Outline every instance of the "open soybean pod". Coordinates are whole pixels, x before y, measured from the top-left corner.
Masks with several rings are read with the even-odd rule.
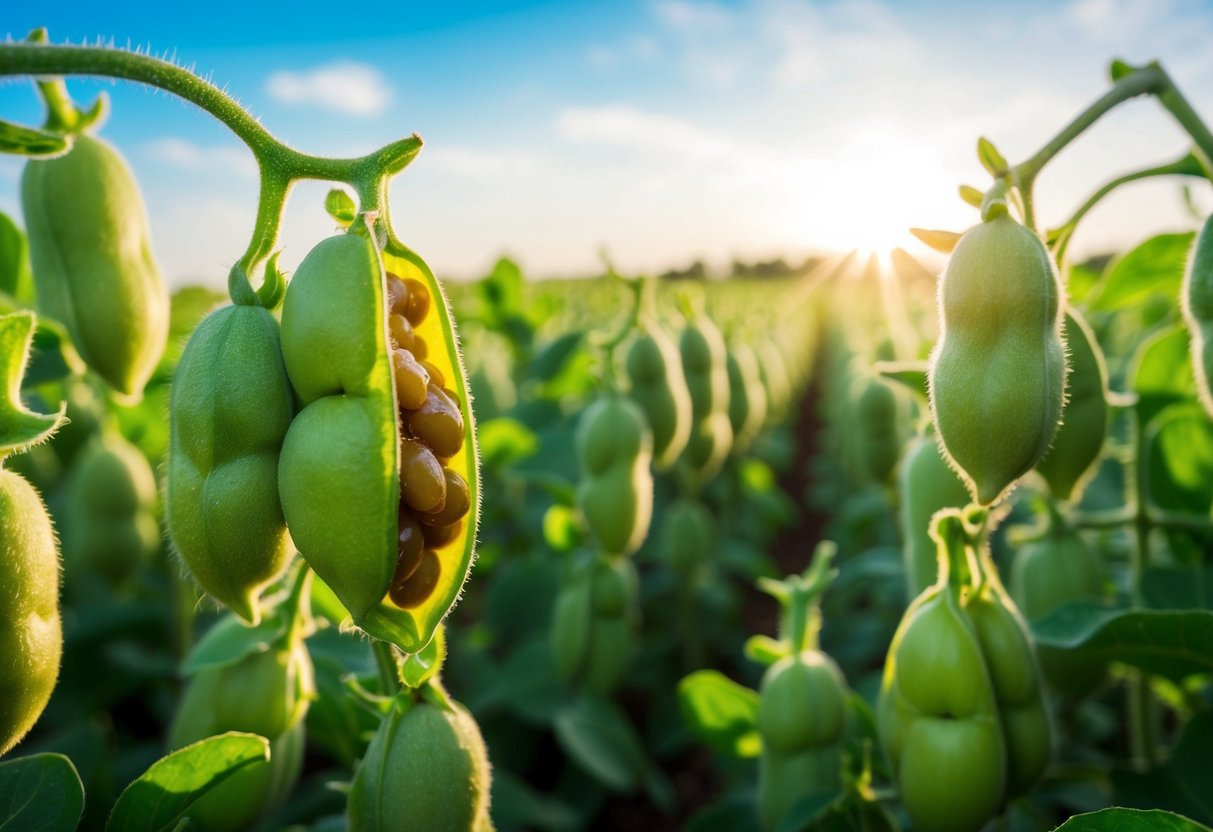
[[[292,540],[313,569],[331,587],[361,629],[412,654],[426,645],[459,593],[471,564],[479,497],[476,447],[466,379],[456,347],[451,319],[437,281],[420,257],[396,243],[382,256],[363,228],[323,240],[306,256],[286,292],[282,316],[282,343],[287,372],[302,407],[287,433],[278,474],[283,507]]]

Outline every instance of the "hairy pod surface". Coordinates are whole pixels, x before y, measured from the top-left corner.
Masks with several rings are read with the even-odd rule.
[[[684,372],[692,404],[692,419],[690,437],[681,461],[702,481],[710,480],[719,470],[729,452],[733,439],[732,428],[729,418],[729,384],[726,349],[718,328],[707,317],[701,316],[692,321],[688,321],[680,336],[679,347]]]
[[[976,630],[961,606],[966,591],[948,561],[959,556],[955,539],[964,532],[959,515],[944,516],[937,526],[941,577],[911,604],[894,635],[885,664],[877,712],[879,736],[905,806],[916,828],[953,832],[973,832],[998,813],[1002,805],[1007,779],[1007,753],[994,687]]]
[[[143,453],[118,433],[106,432],[90,441],[75,462],[68,488],[67,517],[64,539],[64,554],[70,568],[83,567],[103,577],[111,586],[118,585],[133,575],[158,549],[162,537],[155,513],[157,491],[154,472]]]
[[[484,740],[474,719],[461,704],[451,701],[447,708],[424,701],[398,701],[385,716],[355,774],[350,790],[347,814],[350,832],[403,832],[407,830],[431,830],[435,832],[469,832],[492,829],[490,814],[491,771]]]
[[[903,545],[903,555],[908,585],[908,597],[912,600],[937,581],[938,545],[931,535],[931,519],[937,511],[946,508],[962,508],[971,501],[967,488],[943,458],[938,444],[932,436],[919,436],[909,445],[901,463],[899,478],[901,502],[899,516]]]
[[[628,395],[642,410],[653,433],[653,466],[659,470],[667,470],[673,465],[685,449],[691,430],[692,406],[678,351],[669,336],[659,328],[651,326],[639,333],[628,345],[625,360],[625,369],[629,384]]]
[[[1033,468],[1047,452],[1061,420],[1066,380],[1065,346],[1062,337],[1061,286],[1055,265],[1038,235],[1005,215],[982,223],[965,233],[953,251],[939,286],[941,336],[930,361],[929,381],[932,416],[943,447],[979,503],[987,506],[1002,497],[1018,478]]]
[[[369,238],[355,231],[321,241],[304,259],[287,289],[282,315],[282,346],[288,377],[303,407],[288,429],[279,464],[279,488],[288,528],[298,550],[343,603],[359,627],[412,653],[422,649],[457,598],[471,565],[479,498],[475,442],[466,381],[445,302],[431,272],[414,253],[389,251],[383,258]]]
[[[1107,370],[1102,351],[1090,327],[1076,310],[1067,308],[1064,318],[1064,336],[1068,351],[1069,374],[1067,378],[1067,398],[1062,421],[1051,447],[1035,468],[1045,479],[1053,495],[1059,499],[1077,501],[1081,496],[1086,484],[1096,471],[1108,429],[1109,409],[1106,396],[1107,386]]]
[[[49,700],[57,680],[62,650],[62,631],[58,598],[60,571],[58,544],[45,505],[33,487],[17,474],[0,469],[0,755],[7,753],[35,724]]]
[[[166,519],[173,546],[192,575],[207,593],[252,624],[259,620],[258,600],[263,589],[279,577],[288,564],[292,553],[278,492],[279,455],[294,411],[292,394],[283,362],[278,323],[267,309],[251,306],[228,306],[212,312],[200,323],[188,341],[173,378],[170,411],[170,440],[166,484]]]
[[[78,134],[71,149],[61,157],[27,162],[22,179],[22,195],[39,311],[64,323],[82,358],[128,402],[139,400],[166,347],[169,323],[169,295],[152,252],[147,214],[136,180],[119,152],[100,138]]]
[[[170,727],[169,744],[175,750],[205,738],[233,730],[261,735],[270,741],[270,760],[250,765],[228,778],[188,810],[193,828],[209,832],[230,832],[249,828],[284,801],[302,770],[305,719],[309,703],[315,696],[314,669],[303,640],[291,645],[281,643],[265,651],[249,653],[232,664],[201,669],[191,678]]]
[[[1184,319],[1191,337],[1190,345],[1194,374],[1200,400],[1206,412],[1213,418],[1213,214],[1204,223],[1189,258],[1181,290],[1181,305]]]
[[[611,394],[598,400],[585,410],[579,420],[575,439],[581,471],[577,492],[577,502],[591,530],[609,554],[630,555],[640,546],[648,532],[652,515],[653,481],[650,466],[652,458],[652,437],[643,413],[635,403],[621,396]]]

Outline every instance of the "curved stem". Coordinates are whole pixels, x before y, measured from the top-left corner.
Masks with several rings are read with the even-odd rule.
[[[1060,263],[1064,260],[1068,245],[1079,223],[1090,210],[1120,186],[1139,180],[1153,177],[1174,175],[1204,177],[1205,171],[1195,153],[1190,152],[1183,157],[1171,163],[1142,169],[1128,173],[1109,181],[1091,195],[1064,224],[1055,229],[1050,230],[1047,237],[1053,240],[1053,246],[1056,260]]]
[[[392,647],[389,643],[378,640],[372,640],[372,647],[382,696],[393,696],[402,691],[403,687],[399,674],[397,660]]]

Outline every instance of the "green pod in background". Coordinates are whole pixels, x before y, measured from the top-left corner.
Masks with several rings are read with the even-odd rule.
[[[718,328],[707,316],[700,315],[693,320],[688,320],[680,336],[679,347],[684,372],[692,404],[691,434],[682,461],[700,481],[710,480],[716,475],[728,454],[733,440],[732,426],[729,420],[729,385],[726,349]]]
[[[631,559],[626,557],[584,553],[576,559],[567,573],[554,605],[549,641],[555,670],[558,677],[600,695],[608,695],[622,682],[630,666],[635,645],[638,618],[639,584],[637,573]]]
[[[81,568],[102,576],[110,586],[118,586],[132,576],[158,549],[161,537],[155,511],[157,492],[155,476],[150,465],[140,450],[115,431],[106,431],[92,440],[75,460],[68,485],[63,542],[69,577],[74,569]]]
[[[295,409],[283,362],[278,323],[270,312],[261,307],[236,305],[221,308],[208,315],[190,336],[174,375],[170,403],[170,439],[166,484],[166,518],[172,545],[192,575],[207,593],[252,624],[259,620],[258,600],[262,591],[283,573],[292,555],[278,490],[279,455]]]
[[[877,710],[878,733],[904,804],[916,828],[938,832],[974,832],[1002,809],[1007,779],[1007,750],[992,680],[977,632],[961,604],[976,568],[959,512],[947,511],[937,519],[932,532],[939,546],[939,579],[910,605],[893,637],[885,664]]]
[[[577,492],[577,502],[591,530],[609,554],[630,555],[644,542],[652,518],[653,482],[650,466],[652,458],[652,437],[643,413],[635,403],[619,395],[610,394],[593,403],[579,418],[575,439],[581,471]]]
[[[381,723],[354,775],[349,794],[347,816],[350,832],[402,832],[419,829],[428,832],[487,832],[493,828],[490,816],[491,771],[486,747],[476,721],[461,704],[448,699],[440,705],[424,699],[415,702],[410,692],[399,695]]]
[[[169,324],[169,295],[152,252],[147,214],[137,183],[120,152],[101,139],[83,134],[75,136],[72,148],[59,158],[29,160],[22,177],[21,194],[39,311],[64,323],[83,359],[128,403],[138,402],[165,349]]]
[[[189,681],[170,728],[169,745],[174,750],[223,732],[238,731],[260,735],[270,741],[270,760],[248,766],[227,779],[188,810],[192,828],[208,832],[234,832],[251,828],[287,798],[302,769],[305,719],[310,701],[315,697],[314,669],[304,641],[293,632],[266,650],[248,653],[232,663],[201,668]],[[237,622],[221,623],[215,626],[241,626]]]
[[[1182,286],[1180,299],[1183,316],[1191,337],[1190,345],[1194,374],[1200,400],[1206,412],[1213,418],[1213,214],[1205,220],[1190,255]]]
[[[575,678],[583,666],[590,649],[591,635],[594,620],[593,597],[593,576],[594,568],[592,559],[573,554],[574,562],[567,571],[554,602],[551,623],[549,630],[549,648],[551,652],[554,671],[558,677],[567,681]]]
[[[907,448],[902,460],[899,475],[899,493],[901,500],[899,515],[908,598],[913,599],[937,581],[938,545],[931,535],[931,520],[936,512],[945,508],[962,508],[969,503],[970,497],[967,488],[945,461],[934,438],[930,435],[917,437]]]
[[[1076,532],[1055,526],[1047,537],[1024,545],[1016,554],[1011,573],[1010,592],[1024,616],[1030,621],[1042,619],[1061,606],[1080,601],[1101,601],[1105,596],[1103,572],[1097,555]],[[1091,693],[1107,675],[1107,662],[1078,656],[1059,649],[1037,646],[1038,665],[1049,688],[1059,695],[1071,701],[1080,699]]]
[[[793,393],[788,367],[783,354],[775,342],[770,339],[763,339],[758,344],[756,350],[760,376],[766,395],[767,404],[766,425],[776,424],[786,417]]]
[[[1066,384],[1066,361],[1060,300],[1064,293],[1054,263],[1039,236],[1005,214],[983,222],[967,231],[954,248],[938,288],[941,334],[931,358],[928,376],[932,416],[940,441],[978,503],[988,505],[1000,499],[1017,480],[1035,466],[1047,452],[1061,420]]]
[[[1064,337],[1068,349],[1069,373],[1067,380],[1067,397],[1062,422],[1048,452],[1036,466],[1036,470],[1044,477],[1053,495],[1058,499],[1078,501],[1086,485],[1096,471],[1108,428],[1109,410],[1106,396],[1107,386],[1107,371],[1102,350],[1089,326],[1077,311],[1071,308],[1066,310],[1064,318]]]
[[[1024,795],[1043,775],[1052,757],[1052,732],[1033,641],[1027,626],[1014,603],[1003,587],[988,551],[985,547],[977,559],[979,566],[977,584],[968,599],[965,608],[980,642],[998,706],[1007,754],[1006,800],[1010,801]]]
[[[883,484],[889,480],[901,455],[903,444],[903,425],[907,419],[905,408],[897,392],[892,385],[877,377],[869,377],[858,380],[854,393],[854,428],[858,459],[863,469],[863,474],[874,482]]]
[[[734,438],[732,447],[735,452],[745,451],[766,423],[768,406],[766,389],[762,383],[761,373],[755,353],[745,344],[734,344],[727,353],[727,369],[729,381],[729,418]]]
[[[18,474],[0,469],[0,588],[0,694],[0,755],[5,754],[22,739],[42,714],[56,684],[62,650],[62,631],[59,608],[60,563],[58,545],[48,512],[38,492]]]
[[[629,383],[628,395],[643,411],[652,432],[653,442],[653,466],[658,470],[667,470],[674,464],[685,448],[691,432],[692,404],[683,373],[680,355],[669,336],[656,324],[644,327],[628,344],[624,361],[625,372]]]
[[[696,500],[682,498],[667,506],[662,515],[659,556],[680,576],[690,577],[710,561],[715,547],[717,525],[714,517],[704,504]]]

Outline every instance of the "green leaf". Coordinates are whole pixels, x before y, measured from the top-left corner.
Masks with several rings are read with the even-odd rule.
[[[1148,568],[1142,575],[1141,589],[1145,603],[1152,609],[1213,609],[1213,563],[1193,567],[1171,566],[1157,566]]]
[[[788,643],[765,635],[754,635],[747,639],[744,646],[744,652],[747,658],[759,664],[769,666],[792,653],[792,649]]]
[[[5,153],[44,158],[49,158],[65,154],[72,146],[72,138],[67,135],[0,120],[0,153]]]
[[[1150,504],[1164,508],[1188,511],[1199,514],[1207,514],[1213,502],[1213,427],[1200,405],[1184,404],[1168,408],[1149,424],[1145,439],[1144,459],[1139,462],[1147,467]]]
[[[419,688],[441,670],[446,654],[445,625],[439,625],[429,643],[419,652],[407,655],[400,665],[400,673],[401,681],[410,688]]]
[[[584,696],[556,716],[554,728],[559,744],[572,759],[603,785],[612,790],[625,793],[635,792],[656,769],[648,759],[642,743],[634,728],[614,703],[588,696]]]
[[[1194,674],[1213,671],[1213,612],[1202,610],[1118,610],[1087,603],[1075,603],[1061,607],[1045,618],[1030,624],[1037,644],[1072,651],[1075,655],[1119,662],[1177,681]]]
[[[984,195],[982,191],[972,186],[966,185],[959,185],[959,195],[962,200],[973,207],[980,208],[984,199]]]
[[[0,828],[8,832],[70,832],[76,829],[83,813],[85,796],[83,785],[75,767],[69,758],[61,754],[41,753],[0,763]]]
[[[65,327],[57,321],[49,318],[39,318],[32,340],[31,358],[22,383],[24,388],[28,388],[52,381],[62,381],[70,377],[83,375],[86,369],[86,364],[76,350]]]
[[[498,417],[477,425],[477,436],[481,462],[486,468],[503,468],[534,455],[539,450],[539,440],[535,433],[525,425],[514,419],[506,417]]]
[[[584,335],[581,331],[574,330],[563,334],[544,344],[539,349],[529,369],[528,377],[544,382],[554,380],[561,372],[569,360],[581,345]]]
[[[898,382],[920,397],[923,402],[927,401],[928,391],[928,383],[929,363],[925,361],[884,361],[873,364],[874,371],[884,377]]]
[[[27,306],[33,304],[34,296],[31,270],[28,253],[28,241],[26,235],[7,214],[0,212],[0,292]]]
[[[1137,305],[1151,295],[1160,294],[1171,299],[1177,298],[1194,236],[1193,232],[1174,234],[1162,234],[1151,238],[1113,261],[1101,283],[1096,286],[1089,301],[1091,311],[1103,312],[1114,311]]]
[[[1118,81],[1122,78],[1130,74],[1134,71],[1134,67],[1119,59],[1114,59],[1109,66],[1109,74],[1110,80],[1114,83]]]
[[[1095,812],[1074,816],[1056,828],[1055,832],[1210,832],[1209,828],[1174,813],[1158,810],[1142,810],[1122,808],[1107,808]]]
[[[1203,711],[1194,716],[1184,727],[1183,734],[1167,762],[1147,772],[1139,772],[1123,769],[1113,770],[1112,779],[1117,803],[1129,807],[1167,809],[1207,822],[1213,821],[1213,795],[1206,786],[1213,781],[1213,757],[1207,752],[1213,745],[1213,712]]]
[[[20,451],[46,439],[62,424],[65,418],[63,406],[58,413],[49,415],[36,413],[28,409],[22,401],[20,393],[22,380],[29,357],[35,326],[35,316],[28,312],[19,312],[0,317],[0,397],[0,457]]]
[[[936,230],[916,228],[909,228],[910,233],[930,248],[945,254],[951,253],[963,234],[942,230]]]
[[[245,733],[229,732],[188,746],[157,761],[148,770],[125,789],[115,805],[106,828],[107,832],[155,832],[174,829],[188,814],[188,810],[199,798],[246,766],[270,760],[269,742],[263,737]]]
[[[698,739],[722,754],[744,758],[757,757],[761,751],[761,740],[757,728],[759,697],[758,693],[729,679],[716,670],[700,670],[682,679],[678,687],[679,704],[683,720]]]
[[[978,159],[985,169],[994,177],[1000,177],[1007,173],[1010,167],[1008,162],[988,139],[982,137],[978,139],[977,148]]]
[[[332,188],[327,194],[325,200],[325,210],[333,219],[343,226],[347,226],[353,222],[357,215],[357,207],[352,197],[345,191],[339,188]]]
[[[183,666],[183,674],[192,675],[202,670],[234,665],[248,655],[265,652],[285,638],[289,626],[283,615],[268,615],[256,626],[248,626],[235,615],[227,615],[213,625],[191,651]]]
[[[1194,400],[1196,391],[1189,350],[1189,334],[1184,326],[1178,324],[1162,328],[1141,344],[1134,355],[1129,368],[1130,387],[1139,397],[1137,408],[1142,425],[1148,425],[1160,411],[1177,402]]]

